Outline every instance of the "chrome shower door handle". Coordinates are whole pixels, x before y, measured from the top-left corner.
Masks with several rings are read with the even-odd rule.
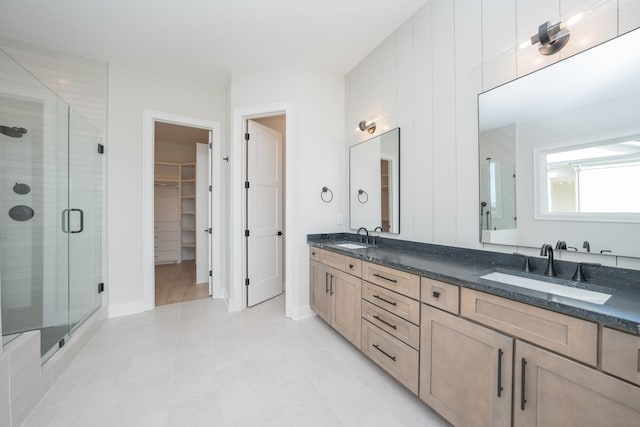
[[[74,234],[77,233],[81,233],[84,229],[84,214],[83,210],[75,208],[73,208],[68,211],[73,212],[79,212],[80,214],[80,226],[79,230],[71,231],[69,232]]]

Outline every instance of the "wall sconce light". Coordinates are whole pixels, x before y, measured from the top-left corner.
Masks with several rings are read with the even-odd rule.
[[[376,125],[375,121],[366,121],[364,120],[359,123],[359,129],[362,131],[366,131],[370,134],[374,133],[376,129]]]
[[[562,49],[568,42],[570,38],[570,34],[569,31],[564,24],[560,21],[556,24],[552,25],[548,21],[539,26],[538,30],[538,34],[531,36],[531,44],[534,45],[540,43],[538,50],[541,55],[551,55]]]

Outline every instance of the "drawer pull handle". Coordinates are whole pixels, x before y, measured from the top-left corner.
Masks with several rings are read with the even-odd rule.
[[[373,276],[389,281],[393,283],[397,283],[397,280],[385,277],[385,276],[380,275],[376,273],[373,273]]]
[[[432,294],[434,298],[439,299],[440,295],[440,292],[436,291],[433,291]]]
[[[503,351],[499,347],[498,352],[498,360],[497,387],[497,396],[500,397],[503,389],[502,384],[502,365]]]
[[[525,358],[521,358],[521,398],[520,407],[522,411],[524,411],[526,402],[525,395],[525,383],[526,365],[527,363]]]
[[[312,252],[312,255],[315,256],[316,254],[316,252]]]
[[[333,274],[331,274],[329,278],[330,287],[329,288],[330,295],[332,295],[334,294],[333,283]]]
[[[396,360],[396,356],[392,356],[379,347],[379,345],[375,344],[373,344],[373,347],[377,349],[380,352],[395,362]]]
[[[390,323],[382,319],[377,315],[373,315],[373,319],[374,318],[379,321],[394,329],[394,330],[397,329],[397,326]]]
[[[397,306],[397,303],[395,302],[390,301],[381,297],[378,295],[373,295],[373,297],[378,299],[386,303],[390,304],[394,306]]]
[[[640,374],[640,349],[638,349],[638,363],[637,370]]]
[[[329,291],[329,273],[327,272],[325,272],[325,293],[328,293]]]

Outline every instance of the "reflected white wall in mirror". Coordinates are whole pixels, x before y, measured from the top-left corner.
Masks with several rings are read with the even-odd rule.
[[[640,167],[640,78],[640,30],[635,30],[603,44],[479,95],[479,150],[480,184],[479,202],[481,242],[535,247],[563,239],[570,246],[581,248],[583,241],[589,240],[593,252],[608,251],[616,255],[640,257],[637,237],[640,233],[640,197],[636,189]],[[510,190],[505,187],[504,170],[501,174],[501,185],[492,189],[491,184],[498,185],[497,180],[490,180],[490,165],[487,158],[499,161],[502,169],[510,159],[515,167],[515,221],[512,228],[502,228],[494,217],[487,226],[486,215],[499,215],[493,210],[492,194],[502,198],[502,214],[504,218],[504,197]],[[502,242],[500,236],[507,232],[510,237]]]
[[[400,129],[397,128],[353,146],[350,149],[350,228],[356,229],[364,226],[367,230],[394,233],[399,233],[400,203]]]

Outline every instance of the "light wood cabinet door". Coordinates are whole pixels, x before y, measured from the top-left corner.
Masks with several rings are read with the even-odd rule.
[[[504,298],[469,289],[461,288],[460,315],[477,322],[554,351],[596,367],[597,361],[597,345],[598,327],[595,323]]]
[[[328,323],[331,323],[331,296],[329,290],[330,268],[318,262],[311,260],[310,263],[310,303],[311,307],[322,319]]]
[[[331,322],[332,326],[355,346],[359,349],[361,348],[361,279],[339,271],[333,270],[329,279],[330,282],[329,287],[332,300],[332,318]]]
[[[456,426],[494,427],[511,425],[513,339],[489,329],[423,304],[421,317],[420,372],[420,398]]]
[[[514,415],[514,427],[527,426],[636,427],[640,426],[640,388],[609,376],[601,372],[529,344],[517,340],[515,352]]]

